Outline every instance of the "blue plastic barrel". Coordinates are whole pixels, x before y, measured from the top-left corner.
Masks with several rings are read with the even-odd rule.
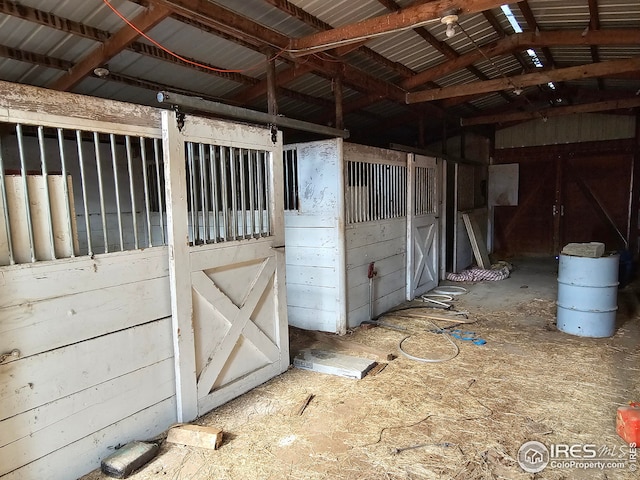
[[[593,258],[565,255],[560,255],[558,280],[557,324],[559,330],[574,335],[599,338],[612,336],[615,332],[615,320],[617,308],[617,299],[619,264],[619,254]]]

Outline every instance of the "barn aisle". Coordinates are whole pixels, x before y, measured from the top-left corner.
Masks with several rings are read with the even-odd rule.
[[[293,369],[199,419],[196,423],[224,428],[225,440],[218,452],[163,443],[159,456],[131,478],[135,480],[166,479],[424,479],[529,479],[531,475],[522,471],[515,460],[520,446],[531,439],[548,444],[594,444],[620,455],[624,442],[615,434],[615,415],[617,407],[640,398],[640,385],[637,380],[640,368],[638,284],[620,290],[617,332],[613,338],[591,339],[572,336],[555,330],[556,260],[520,259],[509,280],[464,285],[470,291],[456,300],[456,308],[469,311],[476,323],[465,327],[487,342],[483,346],[456,339],[461,353],[448,362],[425,364],[401,356],[391,361],[381,358],[385,352],[397,354],[397,344],[407,333],[378,328],[357,329],[337,342],[327,342],[322,336],[298,331],[292,333],[292,351],[306,342],[313,346],[339,348],[348,353],[389,363],[380,373],[357,380]],[[427,332],[430,326],[413,311],[383,317],[386,322],[407,327],[415,334],[404,343],[405,350],[416,356],[447,356],[452,351],[441,335]],[[629,479],[637,477],[627,469],[587,470],[547,468],[540,479]],[[299,404],[310,394],[315,395],[301,416],[297,414]],[[95,480],[108,478],[95,471],[82,479]]]

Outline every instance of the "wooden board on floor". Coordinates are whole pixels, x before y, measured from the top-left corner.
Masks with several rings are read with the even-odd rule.
[[[310,349],[303,349],[294,358],[294,366],[298,368],[350,378],[362,379],[369,370],[375,366],[376,362],[368,359],[350,356],[326,350]]]

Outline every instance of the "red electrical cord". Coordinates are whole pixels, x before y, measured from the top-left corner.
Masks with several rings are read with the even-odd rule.
[[[264,61],[246,69],[221,69],[190,60],[181,56],[170,50],[151,38],[137,27],[122,14],[107,0],[102,1],[121,19],[130,27],[141,36],[165,52],[185,63],[191,65],[204,69],[220,73],[241,73],[256,69],[264,65]],[[286,50],[282,49],[278,53],[268,60],[269,61],[275,60],[277,58]]]

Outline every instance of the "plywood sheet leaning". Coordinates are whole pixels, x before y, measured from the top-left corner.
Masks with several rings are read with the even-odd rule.
[[[463,213],[463,218],[472,247],[476,261],[479,267],[485,269],[489,269],[491,265],[486,244],[480,232],[480,229],[475,219],[471,217],[467,213]]]

